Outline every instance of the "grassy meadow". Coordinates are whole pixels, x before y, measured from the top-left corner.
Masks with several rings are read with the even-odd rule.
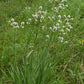
[[[0,0],[0,84],[84,84],[84,45],[82,45],[82,40],[84,40],[84,0]]]

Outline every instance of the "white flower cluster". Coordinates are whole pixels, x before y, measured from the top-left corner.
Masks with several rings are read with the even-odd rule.
[[[70,31],[73,27],[71,26],[69,21],[73,20],[74,19],[70,17],[72,16],[68,15],[69,16],[63,15],[64,16],[58,15],[58,19],[54,25],[49,27],[48,30],[49,28],[52,32],[56,32],[55,31],[59,32],[59,34],[60,36],[58,37],[61,43],[63,42],[65,43],[69,43],[66,41],[64,42],[64,37],[62,37],[62,36],[67,35],[68,31],[69,33]],[[64,18],[63,20],[61,19]],[[43,29],[44,29],[44,28],[43,27]]]
[[[41,5],[38,9],[40,9],[34,14],[32,14],[32,18],[33,16],[32,20],[34,20],[36,22],[43,22],[46,16],[47,12],[48,11],[42,11],[42,7],[43,8]]]
[[[12,24],[11,26],[13,26],[14,28],[19,28],[19,27],[24,28],[24,26],[25,24],[33,24],[33,21],[34,23],[37,23],[37,22],[43,22],[45,18],[46,17],[47,11],[42,11],[42,6],[41,6],[38,8],[38,12],[35,12],[36,13],[31,15],[31,18],[28,19],[27,22],[22,21],[20,25],[18,25],[18,27],[13,25],[11,22],[11,21],[9,21],[11,25]],[[25,9],[28,9],[27,7]],[[12,22],[15,22],[12,20]],[[12,18],[13,19],[13,18]],[[18,24],[18,23],[17,24]]]
[[[60,12],[59,11],[68,7],[67,2],[67,0],[60,0],[62,1],[56,0],[49,0],[49,4],[50,3],[53,5],[55,3],[59,4],[58,5],[52,6],[51,11],[52,14],[49,14],[51,13],[46,10],[43,10],[43,6],[39,6],[38,9],[38,11],[37,11],[30,15],[32,16],[29,18],[28,19],[26,22],[22,21],[19,26],[17,21],[16,23],[15,20],[13,18],[9,21],[11,26],[13,26],[15,28],[25,28],[25,25],[33,25],[38,23],[41,24],[39,23],[44,23],[45,21],[45,23],[50,25],[52,26],[47,26],[47,27],[44,25],[42,25],[42,30],[45,30],[46,29],[52,32],[58,32],[59,36],[58,34],[59,37],[58,38],[61,43],[68,43],[68,41],[66,41],[64,37],[66,37],[64,36],[68,34],[66,33],[69,33],[73,27],[72,26],[70,23],[73,19],[71,16],[72,15],[68,15],[64,14],[66,15],[60,14]],[[51,38],[50,37],[47,33],[45,37],[47,38]],[[26,7],[24,8],[29,10],[32,8],[28,7]],[[51,23],[48,23],[49,22]]]
[[[56,6],[52,8],[51,8],[54,12],[58,13],[59,11],[59,10],[63,9],[68,8],[68,5],[63,3],[68,1],[66,0],[61,0],[61,2],[57,5],[59,6]],[[49,0],[49,2],[54,3],[52,2],[56,3],[60,1],[59,0]]]
[[[14,28],[20,28],[20,27],[24,28],[24,26],[25,22],[21,22],[21,25],[19,26],[18,22],[15,21],[13,17],[11,20],[9,20],[10,25]]]
[[[19,26],[17,22],[16,23],[13,17],[9,22],[11,26],[13,26],[15,28],[19,28]]]

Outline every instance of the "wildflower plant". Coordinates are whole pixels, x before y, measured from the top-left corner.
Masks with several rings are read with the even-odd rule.
[[[39,24],[42,29],[42,31],[45,31],[46,29],[46,35],[46,36],[50,36],[51,35],[47,35],[48,34],[50,33],[48,31],[54,32],[55,34],[55,32],[59,34],[57,39],[59,39],[59,42],[64,43],[68,43],[68,40],[69,39],[65,38],[66,37],[68,33],[70,33],[73,28],[73,26],[71,24],[73,20],[73,18],[69,13],[68,15],[65,13],[62,14],[61,11],[63,12],[67,10],[65,9],[69,9],[68,8],[67,0],[59,0],[61,1],[57,0],[50,0],[46,2],[52,4],[52,6],[49,12],[48,10],[47,12],[46,6],[44,11],[43,6],[39,6],[36,11],[31,14],[26,21],[27,22],[21,21],[19,26],[17,21],[16,23],[14,20],[14,18],[11,18],[10,22],[9,20],[10,25],[14,27],[15,28],[25,28],[25,25],[37,25]],[[31,10],[30,7],[25,7],[26,10],[30,10],[29,11],[28,13],[32,11]],[[60,37],[64,39],[62,39],[60,41]],[[53,13],[51,15],[50,11],[51,12]],[[40,30],[40,28],[37,29]]]
[[[82,38],[83,36],[83,20],[80,20],[80,12],[81,14],[80,8],[83,9],[78,2],[81,2],[82,0],[32,0],[10,0],[7,2],[0,2],[0,3],[5,4],[3,5],[0,4],[1,9],[4,8],[3,12],[0,11],[0,27],[2,28],[2,32],[0,29],[1,41],[2,45],[0,47],[0,52],[2,51],[0,58],[0,73],[1,77],[0,84],[66,84],[80,84],[78,83],[83,84],[83,79],[81,74],[79,73],[83,72],[83,63],[80,63],[80,60],[84,58],[83,55],[83,46],[80,47],[81,41],[79,41],[82,34]],[[80,66],[82,64],[81,68],[81,72],[79,71],[80,69],[79,65]],[[7,6],[8,8],[7,10],[6,8]],[[5,23],[2,22],[5,21]],[[83,38],[80,39],[83,40]]]

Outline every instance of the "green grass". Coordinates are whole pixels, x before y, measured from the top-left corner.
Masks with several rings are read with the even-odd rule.
[[[82,0],[66,0],[68,1],[63,4],[68,4],[68,8],[63,9],[59,9],[57,13],[50,8],[58,7],[58,5],[61,1],[62,0],[58,0],[58,2],[53,2],[56,1],[50,2],[49,1],[49,0],[39,0],[11,0],[7,1],[5,0],[1,0],[0,3],[0,84],[84,84],[84,46],[81,45],[82,40],[84,40],[84,12],[83,14],[84,8],[84,1]],[[60,30],[63,28],[61,27],[67,23],[64,20],[64,15],[69,15],[74,19],[69,21],[73,28],[68,32],[67,33],[65,28],[64,30],[66,33],[66,35],[60,34]],[[42,11],[46,11],[47,9],[47,13],[46,15],[40,14],[39,15],[37,23],[32,16],[32,14],[34,14],[38,12],[40,6],[42,6]],[[58,15],[62,15],[61,16],[62,23],[60,23],[60,27],[57,31],[51,30],[50,31],[49,27],[52,27],[57,23],[58,19]],[[17,23],[18,21],[19,28],[14,28],[14,26],[11,26],[9,22],[13,17]],[[64,41],[68,41],[68,43],[61,43],[59,39],[58,38],[59,36],[63,37]],[[21,27],[21,22],[25,22],[26,23],[27,21],[30,23],[24,25],[24,28]],[[55,15],[55,19],[48,20],[48,16],[53,17],[51,16]],[[45,16],[42,22],[40,22],[40,17],[41,15]],[[29,22],[28,20],[30,18],[33,20]],[[42,26],[46,26],[45,27],[43,31]],[[48,35],[47,37],[45,36]]]

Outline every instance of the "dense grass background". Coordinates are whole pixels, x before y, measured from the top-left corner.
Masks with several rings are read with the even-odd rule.
[[[69,34],[68,33],[66,38],[70,41],[69,42],[68,44],[63,44],[61,43],[57,40],[58,34],[57,32],[52,32],[46,29],[43,32],[41,28],[43,24],[45,27],[49,27],[49,25],[53,25],[55,23],[51,21],[47,21],[42,23],[38,22],[39,23],[35,24],[33,22],[29,25],[25,25],[25,27],[24,29],[20,28],[19,29],[15,29],[7,22],[12,18],[14,18],[20,25],[20,22],[25,21],[27,21],[28,17],[29,19],[33,13],[37,11],[39,6],[43,6],[43,10],[47,10],[48,12],[47,16],[48,15],[52,16],[53,14],[53,12],[51,12],[51,7],[52,7],[58,4],[53,3],[51,4],[46,0],[36,0],[4,0],[0,1],[0,84],[84,84],[84,46],[81,45],[81,41],[84,40],[84,1],[82,0],[68,0],[67,4],[69,5],[69,8],[59,12],[58,14],[64,15],[64,14],[68,15],[70,14],[74,19],[71,23],[73,26],[73,28]],[[45,36],[47,34],[49,34],[50,38],[48,39],[47,40]],[[24,7],[32,7],[30,8],[32,9],[28,10]],[[66,71],[63,71],[66,64],[67,66],[65,70]],[[70,60],[70,64],[69,62]]]

